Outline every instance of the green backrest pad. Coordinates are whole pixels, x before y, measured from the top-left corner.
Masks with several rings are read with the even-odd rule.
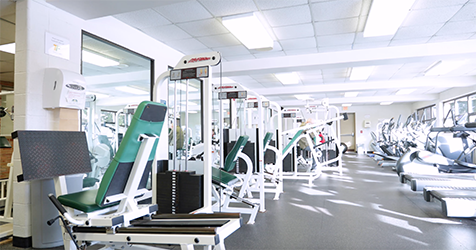
[[[288,149],[294,145],[297,139],[303,132],[303,130],[299,130],[291,140],[286,146],[283,150],[282,153],[284,157],[285,151],[286,153]]]
[[[232,170],[238,157],[239,152],[241,152],[248,140],[250,136],[244,135],[245,136],[240,136],[232,149],[225,159],[224,170],[219,169],[212,166],[212,181],[216,183],[222,183],[230,186],[239,181],[237,177],[227,172]]]
[[[125,187],[133,165],[139,150],[141,143],[138,139],[141,134],[154,135],[160,136],[167,109],[165,105],[148,101],[144,101],[139,105],[133,117],[130,125],[126,132],[117,152],[105,173],[101,181],[96,199],[96,204],[100,206],[104,204],[105,197],[108,196],[122,193]],[[143,174],[139,188],[145,187],[156,150],[158,141],[157,139],[148,158],[148,163],[146,169]]]
[[[266,147],[270,142],[272,138],[273,134],[274,133],[268,132],[267,132],[264,138],[263,145],[263,150],[267,148]]]
[[[249,136],[245,135],[241,136],[240,136],[234,146],[230,152],[227,156],[225,160],[224,167],[223,166],[224,171],[228,172],[232,170],[234,168],[236,160],[237,160],[239,152],[241,152],[244,147],[246,144],[249,138]]]
[[[131,170],[140,147],[141,142],[137,140],[141,134],[156,135],[160,135],[166,112],[166,106],[162,104],[146,101],[139,105],[133,117],[130,125],[119,147],[118,151],[111,162],[102,179],[100,184],[99,189],[88,190],[76,193],[59,196],[58,199],[62,204],[79,210],[85,212],[91,212],[115,204],[104,205],[105,198],[108,196],[122,193],[127,183]],[[139,188],[145,188],[147,183],[158,141],[157,139],[148,158],[148,162],[145,170],[142,176]]]

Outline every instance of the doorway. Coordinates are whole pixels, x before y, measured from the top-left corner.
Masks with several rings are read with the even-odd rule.
[[[348,119],[347,120],[343,120],[340,122],[341,142],[346,144],[348,148],[349,151],[351,151],[355,152],[356,148],[355,135],[355,113],[347,113],[348,117]]]

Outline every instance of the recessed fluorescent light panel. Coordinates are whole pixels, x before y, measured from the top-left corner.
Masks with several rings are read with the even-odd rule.
[[[298,84],[300,80],[297,74],[298,73],[293,72],[291,73],[285,73],[275,74],[276,78],[278,78],[278,79],[281,83],[285,85],[294,84]]]
[[[132,94],[139,95],[145,95],[150,94],[146,91],[145,91],[138,89],[126,86],[123,86],[119,87],[115,87],[115,89],[120,91]]]
[[[458,61],[439,61],[431,65],[425,72],[425,76],[433,76],[444,75],[460,67],[465,64],[468,60],[462,60]]]
[[[352,106],[352,104],[342,104],[343,107],[348,107]]]
[[[6,44],[0,45],[0,51],[6,52],[8,53],[15,54],[15,43],[9,43],[11,44]]]
[[[300,100],[307,100],[311,99],[311,96],[309,95],[294,95],[294,97]]]
[[[271,49],[273,46],[273,41],[266,30],[263,25],[260,21],[256,13],[249,13],[247,14],[224,17],[222,18],[222,22],[225,27],[239,40],[249,49]]]
[[[365,67],[353,67],[351,71],[350,80],[367,80],[371,74],[375,66],[367,66]]]
[[[82,52],[82,60],[85,62],[96,65],[102,67],[118,66],[120,64],[119,62],[105,57],[88,51],[84,50]]]
[[[345,92],[344,97],[357,97],[359,93],[360,92]]]
[[[402,89],[398,91],[397,90],[396,95],[407,95],[415,91],[417,89]]]
[[[381,36],[394,35],[406,17],[415,1],[416,0],[400,0],[396,1],[380,0],[373,0],[367,20],[363,34],[364,37],[370,37]]]
[[[379,104],[383,106],[388,105],[390,105],[394,102],[382,102]]]

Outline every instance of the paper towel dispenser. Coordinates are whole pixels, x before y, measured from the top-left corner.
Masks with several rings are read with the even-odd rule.
[[[60,108],[83,109],[85,108],[86,94],[86,83],[84,77],[80,74],[66,70],[54,68],[47,68],[45,71],[43,86],[43,108]]]

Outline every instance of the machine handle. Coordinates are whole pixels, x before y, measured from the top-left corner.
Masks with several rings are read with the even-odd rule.
[[[63,214],[67,213],[66,209],[63,207],[54,194],[49,194],[48,196],[50,200],[62,215],[65,215]]]

